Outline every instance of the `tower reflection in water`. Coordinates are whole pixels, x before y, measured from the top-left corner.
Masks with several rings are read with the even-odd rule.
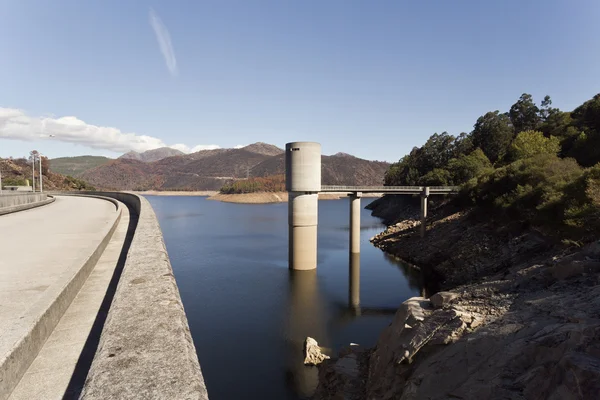
[[[318,385],[318,371],[316,367],[307,366],[303,364],[304,359],[303,350],[304,342],[307,336],[315,338],[320,345],[327,346],[329,342],[326,326],[324,305],[318,287],[317,270],[289,270],[290,301],[286,336],[288,343],[288,362],[287,375],[288,381],[297,395],[303,398],[312,397]]]
[[[287,374],[288,382],[296,394],[303,398],[312,397],[318,385],[318,368],[303,365],[304,358],[303,349],[305,340],[308,335],[318,341],[320,346],[326,347],[330,346],[330,340],[327,328],[327,306],[322,300],[318,285],[317,269],[303,271],[289,269],[289,310],[286,335],[288,343],[288,367]],[[360,253],[352,253],[349,260],[349,282],[348,291],[349,295],[347,312],[354,316],[360,315]],[[334,319],[339,319],[340,316],[334,315]]]
[[[318,341],[320,346],[327,347],[331,346],[328,328],[336,329],[360,317],[393,315],[398,311],[396,307],[361,306],[360,295],[360,253],[349,253],[348,282],[348,303],[334,305],[332,310],[326,308],[330,306],[324,302],[318,284],[317,270],[289,270],[289,313],[287,317],[286,334],[287,342],[287,369],[286,373],[289,387],[301,398],[308,398],[313,396],[318,385],[318,368],[303,365],[304,357],[303,350],[304,342],[307,336],[312,337]],[[423,284],[419,271],[401,262],[396,262],[408,279],[411,288],[420,290],[423,295]]]
[[[348,287],[349,297],[349,303],[348,305],[351,310],[353,310],[356,315],[360,315],[360,253],[350,253],[349,266],[349,283]]]

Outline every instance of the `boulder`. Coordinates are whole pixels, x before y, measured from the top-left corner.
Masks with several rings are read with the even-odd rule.
[[[439,292],[430,297],[430,301],[434,308],[441,308],[446,305],[450,303],[453,300],[458,297],[458,293],[448,292]]]
[[[585,273],[596,273],[600,271],[600,261],[588,260],[581,261],[574,261],[561,263],[557,263],[552,269],[552,275],[555,279],[560,280],[568,279],[572,277],[579,276]]]
[[[324,361],[325,359],[329,359],[330,357],[321,353],[321,350],[316,340],[310,337],[307,337],[304,344],[304,353],[305,357],[304,364],[307,365],[317,365]]]
[[[600,259],[600,240],[595,242],[594,242],[587,246],[583,253],[587,256],[591,257],[592,258]]]

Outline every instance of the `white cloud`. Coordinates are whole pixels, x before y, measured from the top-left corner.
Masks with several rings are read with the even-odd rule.
[[[71,116],[56,118],[48,116],[34,117],[27,115],[24,111],[17,109],[0,107],[0,139],[8,139],[30,141],[52,138],[52,140],[78,144],[95,149],[101,149],[124,153],[132,150],[140,152],[167,146],[161,139],[155,137],[133,133],[125,133],[116,128],[91,125],[75,117]],[[207,149],[219,148],[219,145],[198,145],[191,147],[184,144],[176,144],[168,147],[175,148],[187,153]]]
[[[236,149],[239,149],[244,147],[247,145],[239,145],[239,144],[233,147]]]
[[[178,70],[174,50],[171,42],[170,35],[168,30],[154,9],[150,8],[149,15],[149,21],[155,33],[160,50],[165,60],[168,69],[172,76],[177,76]]]

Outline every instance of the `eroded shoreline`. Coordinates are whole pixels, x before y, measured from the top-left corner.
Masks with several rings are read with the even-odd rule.
[[[426,398],[554,398],[593,398],[600,390],[600,352],[597,347],[600,337],[600,242],[593,243],[582,249],[562,247],[538,232],[517,225],[503,228],[472,218],[468,211],[456,212],[443,207],[433,211],[426,238],[418,237],[419,223],[412,216],[415,210],[405,204],[395,210],[403,217],[372,239],[372,243],[387,253],[419,266],[428,279],[436,279],[445,291],[429,298],[415,297],[401,304],[392,324],[384,330],[375,348],[350,348],[335,359],[326,361],[319,367],[321,382],[315,398],[332,399],[342,394],[348,399],[379,398],[415,399]]]

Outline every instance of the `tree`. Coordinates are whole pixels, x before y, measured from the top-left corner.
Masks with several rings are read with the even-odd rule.
[[[449,171],[441,168],[436,168],[424,175],[420,180],[421,185],[428,186],[440,186],[447,185],[449,182],[451,177]]]
[[[450,160],[448,167],[452,182],[455,184],[462,184],[487,172],[491,172],[493,169],[491,162],[486,156],[481,149],[477,148],[468,155],[462,154],[456,158]]]
[[[513,138],[513,130],[510,119],[506,114],[501,114],[497,111],[487,113],[483,116],[479,117],[471,134],[473,145],[482,149],[486,156],[494,163],[501,159],[506,153]]]
[[[453,145],[455,141],[455,137],[445,132],[440,134],[434,133],[420,149],[417,154],[417,166],[421,174],[425,174],[436,168],[441,168],[447,165],[452,156]]]
[[[466,155],[470,153],[474,150],[473,140],[471,135],[463,131],[456,139],[454,142],[454,147],[452,153],[454,158],[458,157],[461,155]]]
[[[42,163],[42,174],[46,176],[48,175],[49,169],[49,161],[47,157],[43,156],[41,157]]]
[[[515,104],[512,105],[509,112],[510,119],[516,133],[526,130],[532,130],[537,129],[541,121],[540,114],[540,109],[535,104],[531,95],[524,92]],[[548,106],[548,102],[551,104],[550,96],[546,96],[545,101],[546,106]]]
[[[600,94],[597,94],[590,100],[575,109],[571,114],[573,121],[573,125],[579,130],[579,134],[573,144],[573,146],[568,155],[575,157],[578,162],[584,166],[593,166],[600,161]]]
[[[510,149],[510,156],[512,160],[516,160],[520,159],[529,158],[539,154],[549,154],[556,155],[560,150],[560,142],[558,138],[551,136],[547,138],[539,131],[528,130],[519,133],[513,142]]]
[[[39,156],[39,152],[36,150],[30,151],[28,161],[30,162],[34,162]]]

